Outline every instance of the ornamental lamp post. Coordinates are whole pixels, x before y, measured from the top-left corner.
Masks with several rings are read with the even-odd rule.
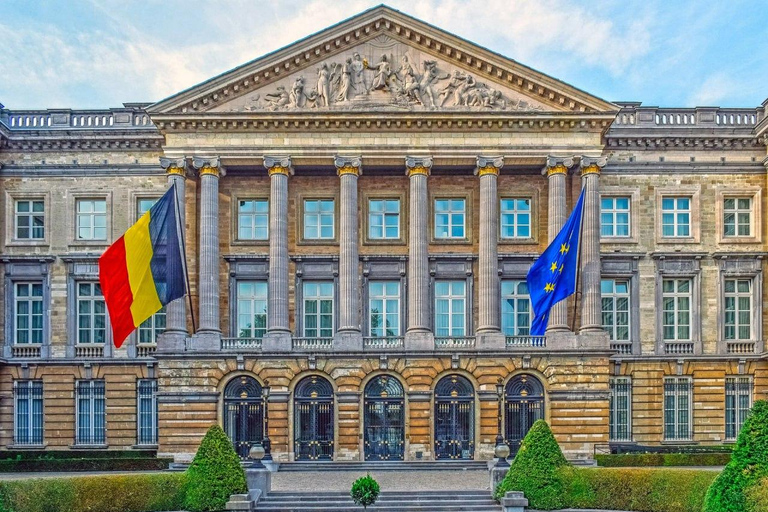
[[[268,415],[268,408],[270,389],[269,383],[265,380],[262,390],[262,394],[264,411],[264,427],[262,444],[264,448],[265,454],[262,460],[269,462],[273,461],[271,453],[271,444],[269,438]]]
[[[494,467],[499,468],[510,467],[507,458],[510,453],[509,446],[504,441],[502,430],[502,407],[504,387],[502,378],[499,378],[496,385],[498,409],[497,416],[497,428],[496,445],[494,450],[494,454],[497,459],[497,461]]]

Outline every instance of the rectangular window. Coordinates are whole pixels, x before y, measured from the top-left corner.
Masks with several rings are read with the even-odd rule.
[[[691,237],[691,197],[662,197],[662,237]]]
[[[139,379],[137,389],[137,445],[157,445],[157,427],[158,423],[157,404],[157,381],[154,379]]]
[[[752,222],[752,198],[746,197],[741,197],[737,198],[725,198],[724,201],[723,217],[724,237],[745,237],[752,236],[752,232],[751,228]]]
[[[137,218],[141,217],[157,202],[159,198],[139,198],[137,201]]]
[[[76,298],[77,304],[77,344],[104,343],[106,338],[106,310],[105,303],[99,283],[87,282],[76,282],[77,294]]]
[[[752,381],[750,377],[726,377],[725,388],[726,440],[736,440],[743,424],[752,406]]]
[[[370,336],[400,336],[400,281],[376,281],[369,283],[369,306]]]
[[[466,229],[465,225],[466,213],[465,199],[435,199],[435,239],[462,239],[466,238]]]
[[[726,279],[724,283],[725,319],[724,320],[724,338],[727,340],[752,340],[751,322],[752,316],[752,279]]]
[[[518,238],[522,238],[526,239],[531,237],[531,200],[526,198],[516,199],[501,199],[500,212],[501,237],[511,239]]]
[[[691,341],[691,319],[692,279],[663,279],[662,286],[662,292],[663,296],[662,317],[663,339],[666,341]]]
[[[237,336],[241,338],[261,338],[265,335],[267,327],[267,315],[268,287],[267,282],[259,281],[238,281],[236,302],[237,306]]]
[[[333,239],[335,235],[334,228],[334,199],[326,200],[304,200],[304,238],[308,240],[325,239]]]
[[[43,387],[43,382],[39,380],[22,380],[14,382],[14,445],[42,445],[44,440]]]
[[[105,380],[85,380],[76,382],[76,416],[77,420],[76,431],[76,444],[91,445],[106,445],[105,389]]]
[[[17,200],[15,206],[16,238],[20,240],[43,240],[45,236],[45,225],[44,200]]]
[[[632,437],[631,424],[631,407],[632,397],[631,380],[627,377],[615,377],[610,379],[609,417],[609,441],[631,441]]]
[[[16,344],[41,344],[43,341],[43,283],[20,283],[16,282],[14,286],[15,295],[14,300],[14,340]]]
[[[630,197],[601,197],[601,203],[600,223],[601,229],[601,236],[606,237],[630,237]]]
[[[76,221],[77,229],[77,240],[106,240],[106,200],[78,199],[76,203],[77,217]]]
[[[138,344],[156,344],[158,335],[164,332],[166,328],[166,306],[163,306],[160,310],[142,323],[138,329]]]
[[[238,200],[238,240],[267,240],[269,237],[269,205],[268,200]]]
[[[601,286],[602,308],[602,324],[604,329],[609,333],[611,341],[630,341],[630,286],[628,280],[618,279],[601,279]]]
[[[664,440],[690,440],[692,437],[691,406],[692,400],[692,383],[690,378],[686,377],[671,377],[664,379]]]
[[[435,336],[466,336],[466,281],[435,281]]]
[[[523,280],[506,280],[501,282],[502,306],[501,310],[502,318],[502,330],[506,336],[526,336],[530,334],[530,328],[532,317],[532,310],[527,282]]]
[[[400,201],[396,199],[371,199],[369,202],[369,239],[400,239]]]
[[[303,289],[304,315],[304,337],[332,337],[334,332],[334,286],[333,282],[303,282]]]

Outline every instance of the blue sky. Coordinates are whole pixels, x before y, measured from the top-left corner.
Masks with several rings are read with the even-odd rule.
[[[156,101],[344,19],[381,2],[362,0],[280,0],[272,1],[216,0],[1,0],[0,5],[0,100],[8,108],[94,108],[120,106],[123,102]],[[765,22],[766,0],[391,0],[387,4],[610,101],[641,101],[647,105],[690,107],[700,105],[756,107],[768,96],[768,26]]]

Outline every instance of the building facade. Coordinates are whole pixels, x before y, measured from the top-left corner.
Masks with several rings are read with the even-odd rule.
[[[768,234],[763,221],[768,107],[664,109],[633,103],[610,103],[387,7],[377,7],[162,101],[100,111],[2,111],[0,115],[0,262],[4,271],[0,366],[0,447],[56,450],[153,448],[180,461],[190,460],[209,425],[222,424],[241,456],[266,433],[276,460],[491,459],[500,420],[503,437],[514,451],[533,420],[545,418],[568,456],[586,458],[609,443],[708,445],[732,442],[754,399],[768,398],[763,276]],[[175,301],[142,325],[119,350],[112,346],[108,317],[98,282],[98,257],[171,185],[175,185],[183,220],[191,299]],[[583,187],[585,196],[578,294],[554,308],[546,336],[530,336],[531,310],[525,274],[563,224]]]

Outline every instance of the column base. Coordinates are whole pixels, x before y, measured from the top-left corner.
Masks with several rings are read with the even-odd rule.
[[[158,336],[157,345],[157,353],[177,353],[184,352],[186,349],[188,333],[181,331],[166,331]]]
[[[410,351],[434,351],[435,347],[434,340],[434,334],[430,331],[425,331],[415,330],[406,332],[404,343],[405,350]]]
[[[499,331],[476,332],[476,343],[475,345],[478,350],[504,350],[506,346],[506,336]]]
[[[221,333],[214,331],[202,331],[190,336],[187,351],[214,352],[218,352],[221,348]]]
[[[610,338],[608,333],[602,329],[598,328],[588,328],[579,332],[578,338],[579,348],[592,349],[599,349],[610,350]]]
[[[333,342],[334,350],[339,351],[363,351],[363,339],[360,331],[352,330],[346,330],[344,331],[339,331],[335,334]]]
[[[290,352],[292,349],[292,334],[287,331],[271,331],[266,333],[262,340],[262,350],[266,352]]]

